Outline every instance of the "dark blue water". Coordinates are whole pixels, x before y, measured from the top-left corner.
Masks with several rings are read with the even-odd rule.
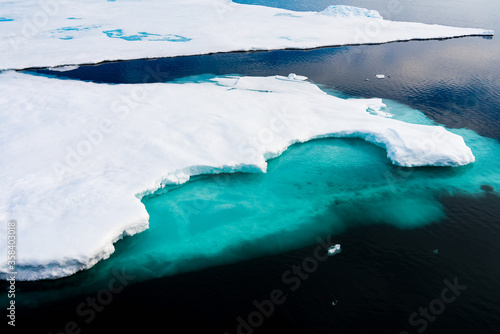
[[[19,323],[33,332],[61,332],[72,320],[83,333],[101,333],[125,331],[203,332],[212,333],[264,333],[418,333],[500,333],[500,200],[497,189],[484,188],[480,195],[455,197],[443,191],[438,198],[445,217],[425,226],[412,229],[400,229],[389,224],[356,224],[342,231],[336,231],[332,241],[341,242],[344,252],[319,264],[310,272],[292,269],[313,263],[303,261],[314,256],[318,242],[312,242],[307,247],[232,264],[145,281],[132,280],[120,293],[113,294],[108,305],[88,311],[89,298],[106,298],[105,290],[109,290],[108,280],[90,291],[85,287],[107,267],[103,263],[89,271],[58,281],[20,284],[20,297],[52,291],[57,294],[71,286],[72,294],[19,311]],[[469,128],[486,137],[500,140],[500,46],[496,39],[464,38],[441,41],[426,41],[366,46],[331,48],[303,51],[283,51],[211,55],[146,61],[142,60],[87,66],[68,72],[37,71],[77,79],[111,83],[130,83],[169,81],[200,74],[286,75],[291,72],[308,76],[312,81],[354,96],[389,98],[422,111],[430,118],[451,128]],[[393,19],[497,29],[498,4],[494,1],[400,1],[365,1],[338,1],[377,10]],[[301,10],[320,10],[330,4],[324,1],[262,1],[257,3]],[[271,309],[267,302],[276,289],[285,293]],[[317,144],[296,147],[281,159],[287,159],[299,150],[317,149]],[[132,241],[125,240],[117,245],[116,255],[126,252]],[[231,175],[235,182],[251,182],[255,176]],[[332,219],[328,214],[316,217],[328,226]],[[330,233],[318,229],[318,236],[326,240]],[[390,75],[388,79],[376,80],[375,73]],[[362,205],[357,216],[362,217],[365,213]],[[369,148],[375,156],[380,154],[377,149]],[[456,282],[460,289],[449,289]]]

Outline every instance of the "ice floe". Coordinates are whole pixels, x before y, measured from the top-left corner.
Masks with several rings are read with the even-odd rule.
[[[18,238],[26,247],[18,247],[18,279],[31,280],[62,277],[90,267],[114,253],[113,243],[126,235],[132,235],[148,228],[148,214],[140,200],[142,196],[152,193],[167,184],[182,184],[195,174],[243,171],[266,171],[266,159],[279,155],[292,144],[325,137],[357,137],[385,148],[389,159],[394,163],[403,166],[458,166],[474,162],[474,156],[461,137],[439,126],[412,124],[371,114],[384,107],[381,99],[342,99],[329,95],[299,75],[264,77],[217,77],[202,83],[164,83],[129,85],[112,85],[48,78],[9,71],[0,74],[0,134],[0,185],[0,221],[17,220]],[[0,240],[7,240],[5,224],[0,230]],[[1,272],[6,273],[6,257],[0,260]],[[0,253],[7,254],[6,243],[0,243]]]

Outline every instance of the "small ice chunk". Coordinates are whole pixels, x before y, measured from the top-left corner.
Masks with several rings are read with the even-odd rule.
[[[328,255],[331,256],[336,255],[336,254],[341,252],[341,245],[339,244],[338,244],[331,246],[328,250]]]

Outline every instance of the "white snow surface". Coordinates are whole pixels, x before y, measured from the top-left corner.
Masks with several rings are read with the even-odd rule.
[[[439,126],[411,124],[373,114],[368,111],[383,108],[382,99],[341,99],[327,94],[301,76],[275,77],[222,77],[199,83],[164,83],[129,85],[113,85],[55,79],[8,71],[0,74],[0,186],[0,221],[17,220],[18,262],[18,280],[34,280],[63,277],[93,266],[97,262],[108,257],[114,250],[113,243],[125,235],[132,235],[148,228],[148,214],[139,198],[168,184],[183,183],[195,174],[243,171],[266,171],[266,159],[277,156],[294,143],[325,137],[357,137],[385,148],[389,159],[402,166],[457,166],[474,162],[474,156],[461,137]],[[7,224],[2,224],[0,231],[0,254],[7,254]],[[7,269],[6,256],[0,259],[1,274],[5,276]]]
[[[352,6],[340,5],[335,6],[333,5],[328,7],[324,10],[320,12],[320,14],[335,17],[364,17],[371,18],[384,19],[383,18],[378,11],[355,7]]]
[[[0,70],[85,64],[107,61],[203,54],[219,52],[281,49],[292,48],[299,49],[352,44],[380,43],[416,39],[444,38],[474,35],[492,35],[493,31],[471,28],[459,28],[418,23],[395,22],[382,19],[376,11],[346,6],[331,6],[320,12],[298,12],[261,6],[237,4],[227,0],[123,0],[117,1],[95,0],[17,0],[1,2],[1,15],[5,20],[0,21]]]

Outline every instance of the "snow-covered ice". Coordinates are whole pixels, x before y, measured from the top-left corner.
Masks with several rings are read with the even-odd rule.
[[[0,137],[0,185],[0,221],[18,220],[18,238],[24,246],[18,248],[18,279],[27,280],[62,277],[92,266],[99,260],[107,258],[114,250],[113,243],[125,235],[135,234],[148,228],[148,214],[139,198],[168,184],[184,183],[194,174],[242,171],[266,171],[266,159],[277,156],[294,143],[325,137],[357,137],[385,148],[391,161],[402,166],[457,166],[474,162],[474,156],[461,137],[439,126],[412,124],[373,114],[369,110],[384,109],[381,99],[341,99],[327,94],[301,76],[292,74],[287,77],[219,77],[203,83],[164,83],[129,85],[111,85],[49,78],[5,71],[0,76]],[[0,240],[6,240],[6,224],[0,230]],[[0,264],[2,271],[6,271],[6,258],[2,258]],[[6,243],[0,243],[0,253],[6,254]]]
[[[296,48],[300,49],[328,46],[375,43],[416,39],[444,38],[474,35],[493,35],[492,31],[473,28],[458,28],[418,23],[396,22],[382,19],[377,11],[347,6],[331,6],[320,12],[298,12],[260,6],[237,4],[227,0],[141,0],[124,0],[118,1],[88,0],[83,3],[78,0],[19,0],[3,3],[0,24],[0,70],[85,64],[105,61],[203,54],[219,52]]]
[[[328,249],[328,255],[331,256],[335,255],[341,252],[341,246],[340,244],[336,244],[332,246]]]

